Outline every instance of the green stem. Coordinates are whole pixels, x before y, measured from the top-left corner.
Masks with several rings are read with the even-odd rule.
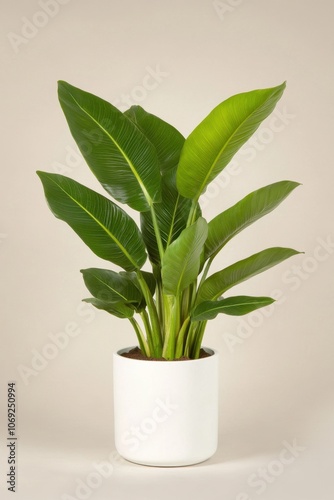
[[[193,344],[193,339],[195,338],[196,332],[199,322],[195,321],[197,322],[192,322],[189,329],[184,350],[184,355],[188,357],[191,357],[192,346]]]
[[[153,226],[157,243],[159,252],[160,260],[161,261],[162,261],[164,253],[164,248],[162,242],[160,231],[155,211],[153,205],[151,205],[151,213]]]
[[[195,200],[196,199],[192,200],[192,204],[190,209],[187,223],[187,227],[193,224],[195,221],[197,209],[197,204],[198,200],[197,199]]]
[[[210,257],[207,262],[205,266],[205,268],[202,275],[198,289],[199,289],[202,284],[205,280],[209,271],[211,265],[213,260],[213,257]]]
[[[152,334],[152,330],[150,322],[149,317],[146,310],[143,310],[140,314],[141,317],[145,328],[146,334],[146,336],[150,352],[154,352],[154,348],[152,340],[153,336]]]
[[[198,329],[197,329],[195,338],[194,338],[192,354],[193,359],[198,359],[199,357],[202,341],[204,334],[207,322],[208,321],[202,321],[202,323],[201,321]]]
[[[181,328],[178,334],[177,339],[176,347],[175,358],[180,358],[183,354],[184,356],[184,342],[185,336],[188,330],[188,328],[190,321],[190,317],[188,316],[183,323]]]
[[[152,329],[152,344],[153,348],[152,355],[156,357],[161,357],[162,347],[162,343],[161,328],[159,319],[155,303],[152,296],[147,284],[140,270],[137,270],[137,277],[147,305],[148,310],[150,317]]]
[[[165,337],[163,351],[163,357],[167,359],[175,359],[175,350],[177,333],[178,333],[180,325],[180,297],[176,297],[171,295],[164,295],[165,313]]]
[[[144,334],[141,329],[137,321],[133,318],[129,318],[129,320],[133,327],[136,333],[140,348],[143,353],[148,357],[150,356],[150,350]]]

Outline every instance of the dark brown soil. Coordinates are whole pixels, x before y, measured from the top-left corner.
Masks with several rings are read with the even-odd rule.
[[[163,358],[146,357],[142,352],[139,347],[136,347],[127,352],[123,353],[122,356],[125,357],[138,360],[153,361],[171,361],[161,357]],[[212,355],[208,353],[203,349],[201,349],[199,358],[203,358],[211,356]],[[184,356],[181,357],[172,361],[184,361],[191,360],[191,358]]]

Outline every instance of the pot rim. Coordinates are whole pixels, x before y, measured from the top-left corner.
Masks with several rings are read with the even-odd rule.
[[[218,355],[218,351],[212,348],[204,346],[201,346],[202,349],[212,355],[207,357],[195,359],[184,360],[182,360],[188,362],[186,363],[193,362],[191,363],[210,360]],[[114,356],[120,357],[124,360],[126,360],[130,362],[147,362],[147,360],[135,359],[122,356],[121,356],[123,353],[135,348],[138,347],[137,345],[135,346],[125,347],[114,352]],[[156,363],[165,365],[167,363],[172,363],[178,360],[154,360],[155,365]]]

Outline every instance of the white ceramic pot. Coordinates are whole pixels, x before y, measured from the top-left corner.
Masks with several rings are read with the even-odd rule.
[[[121,350],[114,354],[114,409],[115,443],[118,453],[127,460],[140,464],[154,466],[183,466],[199,463],[211,457],[216,452],[218,441],[218,355],[216,351],[206,348],[204,349],[212,355],[198,360],[176,361],[153,361],[137,360],[121,356],[122,353],[129,351],[133,347]]]

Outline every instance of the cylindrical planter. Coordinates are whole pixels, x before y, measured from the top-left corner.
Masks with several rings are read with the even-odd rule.
[[[211,356],[195,360],[175,361],[151,361],[131,359],[120,355],[132,349],[132,347],[114,353],[114,420],[116,449],[123,458],[139,464],[154,466],[183,466],[199,463],[211,457],[216,452],[218,441],[218,353],[212,349],[204,348]]]

